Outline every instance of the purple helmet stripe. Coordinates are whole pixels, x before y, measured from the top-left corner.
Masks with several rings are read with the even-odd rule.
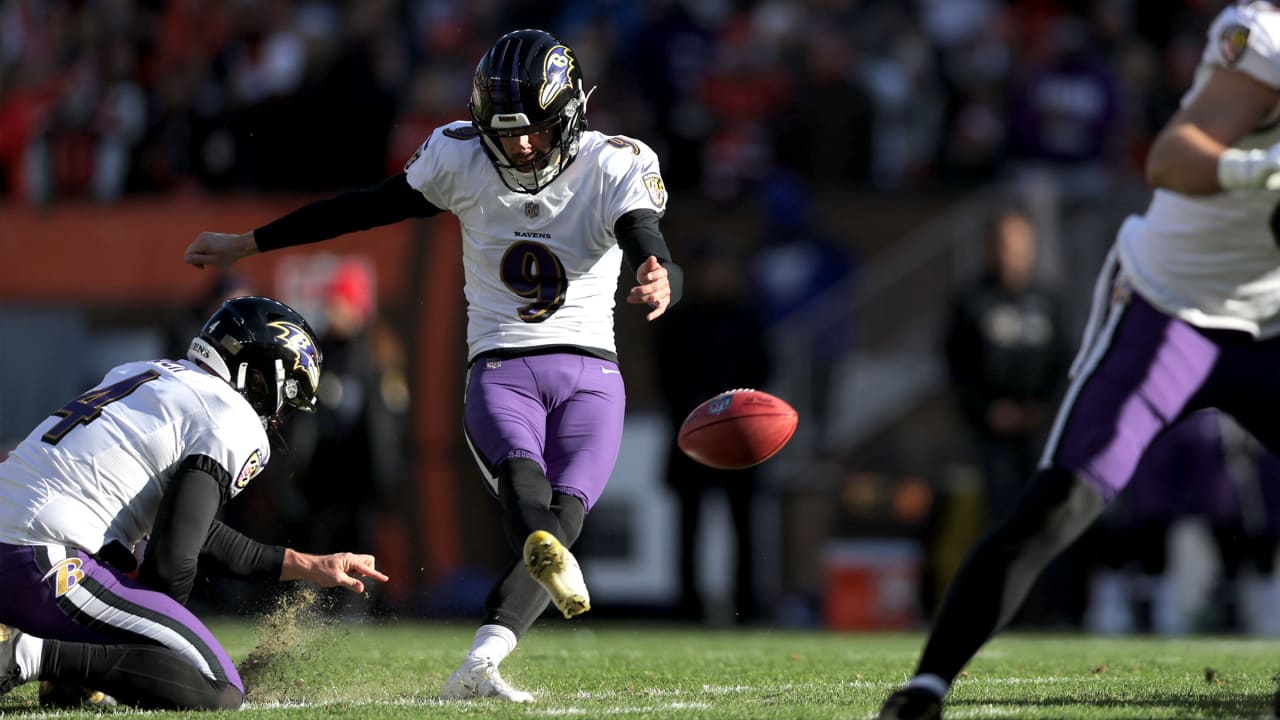
[[[507,74],[510,84],[510,98],[512,107],[506,111],[515,113],[523,112],[523,106],[519,83],[519,71],[520,53],[523,39],[518,39],[512,44],[509,56],[509,67]]]

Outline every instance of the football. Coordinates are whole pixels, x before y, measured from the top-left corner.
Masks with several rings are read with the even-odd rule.
[[[677,445],[683,452],[696,461],[713,468],[730,470],[749,467],[768,460],[783,448],[795,432],[798,422],[798,413],[788,403],[773,395],[757,390],[744,388],[726,391],[711,398],[694,409],[682,423],[677,438]]]

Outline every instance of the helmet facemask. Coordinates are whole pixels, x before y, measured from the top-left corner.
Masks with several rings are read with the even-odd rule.
[[[508,33],[482,58],[476,70],[469,109],[473,125],[480,135],[483,147],[505,186],[516,192],[536,194],[553,182],[575,160],[586,125],[586,104],[590,93],[584,91],[581,72],[572,51],[549,33],[530,29]],[[503,147],[502,138],[551,135],[550,146],[544,154],[531,160],[516,160]]]
[[[534,194],[545,188],[567,168],[576,157],[585,125],[585,108],[589,93],[583,93],[580,81],[575,94],[555,116],[537,123],[530,123],[525,113],[495,114],[488,127],[475,120],[476,127],[480,130],[483,146],[504,184],[513,191]],[[553,138],[547,152],[531,161],[518,162],[509,156],[502,145],[502,138],[534,135],[551,132]]]
[[[249,368],[248,363],[240,363],[233,387],[248,400],[258,416],[274,450],[288,450],[288,445],[281,431],[284,421],[292,411],[314,412],[314,396],[311,403],[300,402],[297,380],[287,377],[282,359],[274,358],[274,382],[269,381],[259,370]]]

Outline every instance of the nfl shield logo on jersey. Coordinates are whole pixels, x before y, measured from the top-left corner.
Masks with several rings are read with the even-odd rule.
[[[530,218],[534,218],[538,216],[540,212],[540,206],[535,202],[529,201],[524,204],[524,214]]]

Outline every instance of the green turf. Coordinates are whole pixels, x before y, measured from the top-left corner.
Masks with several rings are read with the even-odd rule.
[[[242,718],[594,718],[785,719],[872,718],[885,695],[908,675],[920,648],[920,635],[701,630],[585,621],[552,621],[530,633],[502,669],[512,683],[535,693],[536,704],[517,706],[491,701],[447,704],[436,699],[438,688],[469,645],[473,627],[406,622],[308,627],[288,638],[272,629],[265,644],[279,651],[259,673]],[[987,645],[954,688],[947,710],[947,718],[1253,718],[1263,716],[1275,687],[1273,676],[1280,667],[1280,642],[1237,638],[1147,639],[1104,639],[1073,635],[1010,634]],[[102,717],[100,712],[45,713],[35,706],[34,683],[0,699],[0,716],[71,718]],[[226,621],[211,624],[234,658],[243,659],[263,640],[262,628]],[[180,713],[148,713],[146,717],[178,717]]]

